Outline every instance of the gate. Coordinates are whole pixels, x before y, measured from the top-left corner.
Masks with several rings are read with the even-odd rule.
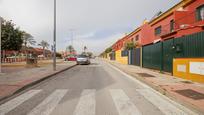
[[[143,67],[149,68],[153,69],[162,70],[162,42],[160,42],[152,45],[144,46],[142,52],[143,52],[142,56],[143,58],[142,62],[143,60]]]
[[[163,46],[162,50],[163,54],[163,71],[168,72],[172,72],[173,66],[173,58],[197,58],[204,57],[204,32],[199,32],[201,33],[197,33],[190,35],[178,38],[167,40],[163,42]]]
[[[110,60],[115,60],[115,51],[112,51],[110,54]]]
[[[201,33],[198,33],[186,36],[180,38],[174,39],[175,52],[174,57],[179,57],[179,58],[183,57],[188,58],[204,57],[204,32],[199,32]]]
[[[173,52],[174,48],[174,39],[169,39],[171,40],[167,40],[163,42],[163,71],[170,72],[172,72],[173,60],[174,50]]]
[[[129,53],[130,59],[129,57],[130,61],[129,60],[130,64],[130,65],[134,65],[139,66],[142,64],[140,63],[141,57],[141,49],[139,48],[135,48],[137,49],[130,50],[130,55]]]

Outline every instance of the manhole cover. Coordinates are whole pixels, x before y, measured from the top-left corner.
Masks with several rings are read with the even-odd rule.
[[[145,73],[137,73],[139,76],[144,77],[155,77],[155,76]]]
[[[178,90],[174,91],[181,95],[195,100],[199,100],[204,99],[204,94],[201,93],[190,89],[185,89],[187,90]]]

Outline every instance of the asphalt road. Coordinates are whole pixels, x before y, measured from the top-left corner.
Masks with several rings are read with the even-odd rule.
[[[161,95],[147,86],[140,82],[132,78],[128,75],[124,73],[112,66],[101,60],[93,60],[91,65],[79,65],[71,69],[52,77],[52,78],[36,85],[35,87],[31,88],[12,98],[0,105],[0,115],[65,115],[191,115],[195,113],[177,103],[176,103]]]

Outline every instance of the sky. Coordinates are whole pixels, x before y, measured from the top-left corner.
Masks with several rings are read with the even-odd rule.
[[[88,49],[90,51],[97,55],[104,51],[108,47],[124,36],[132,31],[142,24],[145,19],[150,20],[157,12],[161,11],[163,12],[179,2],[181,0],[57,0],[57,51],[63,51],[67,46],[72,44],[71,39],[73,34],[73,45],[79,54],[83,49],[85,45]],[[42,40],[46,41],[52,45],[53,43],[53,0],[0,0],[0,16],[7,20],[11,20],[19,27],[23,30],[31,34],[38,43]]]

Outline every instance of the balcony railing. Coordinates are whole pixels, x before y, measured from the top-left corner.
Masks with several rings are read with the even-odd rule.
[[[170,23],[166,25],[162,25],[161,36],[170,34],[176,31],[181,29],[185,29],[191,27],[201,24],[204,24],[204,20],[200,19],[202,20],[198,20],[196,15],[196,11],[191,12],[187,11],[181,11],[180,13],[179,11],[177,15],[175,13],[176,19],[172,22],[170,22]],[[179,16],[180,15],[182,16]],[[202,23],[199,23],[200,22]]]

